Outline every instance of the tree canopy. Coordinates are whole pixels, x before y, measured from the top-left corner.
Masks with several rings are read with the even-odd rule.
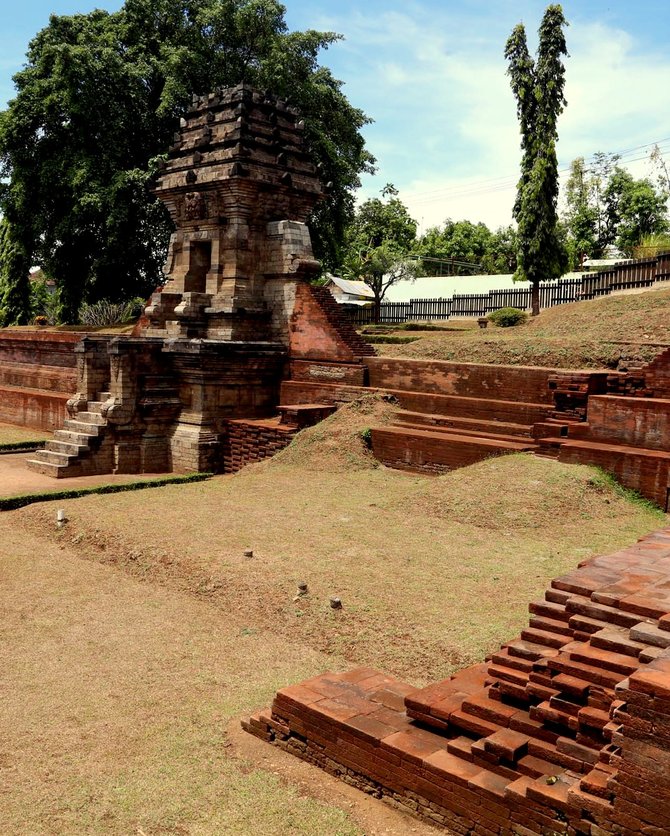
[[[517,25],[506,43],[505,52],[511,85],[517,104],[517,113],[520,125],[522,155],[521,172],[513,214],[518,226],[519,245],[518,264],[515,276],[518,280],[529,280],[532,287],[532,313],[539,313],[539,281],[560,277],[567,267],[567,254],[557,231],[558,166],[556,152],[557,120],[566,103],[564,97],[565,72],[562,57],[568,53],[562,28],[567,24],[560,5],[549,5],[546,10],[539,29],[539,42],[536,59],[532,58],[528,50],[525,29],[522,24]]]
[[[631,255],[634,249],[644,238],[665,232],[668,228],[667,209],[667,193],[660,182],[658,189],[649,179],[636,179],[618,164],[619,156],[597,153],[588,167],[583,158],[578,158],[571,163],[571,173],[566,185],[566,202],[565,221],[568,229],[569,241],[578,257],[585,255],[599,259],[607,246],[614,245],[626,255]]]
[[[388,288],[399,281],[415,278],[421,271],[419,261],[410,257],[416,241],[417,224],[410,216],[406,206],[397,197],[398,192],[393,185],[389,184],[382,190],[382,198],[371,198],[361,204],[346,232],[346,250],[342,265],[343,272],[348,277],[366,282],[375,294],[375,322],[379,320],[380,305]]]
[[[516,270],[518,245],[516,230],[512,227],[502,227],[493,232],[482,222],[475,224],[468,220],[456,221],[448,219],[442,227],[437,226],[429,228],[418,240],[415,251],[426,259],[423,263],[425,271],[430,275],[444,275],[446,271],[455,274],[474,272],[467,264],[475,264],[485,273],[512,273]]]
[[[365,148],[360,129],[368,119],[345,98],[340,83],[318,60],[318,53],[340,37],[332,32],[289,32],[284,19],[285,8],[275,0],[127,0],[120,11],[50,17],[49,25],[31,40],[24,69],[15,75],[16,95],[0,118],[0,174],[7,179],[0,192],[0,204],[14,242],[29,263],[38,263],[59,283],[66,316],[74,317],[82,301],[117,300],[148,294],[158,282],[170,228],[166,212],[148,191],[160,155],[166,151],[191,96],[245,81],[290,100],[301,111],[306,123],[305,133],[324,180],[333,184],[330,196],[314,213],[312,221],[316,253],[328,263],[337,261],[345,227],[353,212],[352,192],[359,184],[359,173],[371,170],[374,160]],[[7,286],[20,280],[6,265],[0,268],[4,291],[16,300],[6,310],[5,322],[24,321],[29,312],[18,294]]]

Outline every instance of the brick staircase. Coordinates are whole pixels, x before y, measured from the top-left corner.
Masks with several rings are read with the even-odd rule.
[[[407,811],[462,834],[573,834],[636,833],[658,836],[670,832],[670,774],[662,771],[670,759],[670,528],[652,534],[631,547],[584,562],[577,570],[554,580],[542,599],[530,604],[530,624],[483,663],[466,668],[446,680],[418,689],[369,668],[319,676],[277,692],[271,711],[258,713],[242,724],[249,732],[276,744],[371,793],[388,798]]]
[[[76,418],[65,418],[63,428],[56,431],[52,439],[48,441],[43,449],[37,451],[32,459],[27,460],[28,469],[56,478],[74,477],[112,471],[113,450],[110,444],[105,444],[105,429],[108,421],[101,415],[101,409],[106,400],[111,396],[109,392],[100,392],[96,401],[88,401],[86,411],[79,411]]]
[[[331,326],[343,341],[352,351],[355,356],[375,356],[374,347],[363,338],[358,332],[347,315],[343,313],[342,309],[329,290],[325,287],[311,285],[309,289],[312,295],[322,310]]]

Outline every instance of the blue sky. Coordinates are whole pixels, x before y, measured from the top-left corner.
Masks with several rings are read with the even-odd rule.
[[[341,33],[345,38],[322,55],[322,60],[344,84],[348,99],[375,120],[364,130],[368,147],[377,158],[378,174],[365,179],[360,197],[376,195],[386,182],[393,182],[422,229],[450,218],[481,220],[494,227],[510,222],[520,154],[515,105],[505,73],[504,42],[515,24],[523,20],[534,51],[537,28],[547,2],[532,0],[513,2],[506,0],[384,0],[286,0],[288,25],[292,29],[316,28]],[[669,0],[574,2],[562,4],[568,21],[567,108],[559,121],[559,162],[564,169],[575,156],[588,157],[597,151],[618,152],[636,177],[651,173],[646,157],[651,145],[658,143],[670,162],[670,54],[667,48],[670,14]],[[5,15],[0,36],[0,108],[12,95],[11,76],[21,67],[29,39],[48,22],[49,13],[68,14],[100,7],[112,10],[121,6],[119,0],[24,0]]]

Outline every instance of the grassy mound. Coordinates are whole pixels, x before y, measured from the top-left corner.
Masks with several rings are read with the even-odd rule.
[[[560,306],[545,311],[525,324],[512,329],[478,329],[475,322],[461,331],[443,332],[425,332],[421,339],[409,345],[380,345],[377,350],[381,355],[425,359],[449,360],[504,365],[536,365],[565,368],[623,368],[651,361],[670,341],[670,320],[667,315],[670,298],[670,290],[659,290],[611,297]]]
[[[327,419],[298,433],[290,445],[271,459],[256,466],[271,469],[288,465],[324,472],[337,472],[373,469],[379,467],[379,462],[374,458],[367,441],[370,428],[385,425],[391,422],[396,408],[388,398],[377,394],[371,394],[344,405]]]
[[[523,532],[555,529],[563,523],[572,525],[577,521],[596,521],[617,520],[631,512],[631,502],[654,513],[655,509],[651,504],[624,489],[607,474],[588,466],[562,464],[526,454],[517,454],[487,460],[442,476],[425,485],[415,500],[416,512],[491,531]]]

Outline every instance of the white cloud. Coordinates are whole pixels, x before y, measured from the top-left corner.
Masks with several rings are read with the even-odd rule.
[[[348,20],[331,20],[329,26],[345,33],[347,40],[346,66],[355,67],[355,74],[345,75],[347,96],[377,121],[366,132],[369,148],[378,160],[379,175],[365,179],[362,198],[376,194],[387,181],[395,182],[403,199],[423,228],[451,218],[467,218],[494,226],[510,223],[520,156],[516,109],[505,70],[500,20],[494,16],[460,28],[454,12],[444,11],[436,19],[434,11],[415,4],[411,15],[394,12],[373,15],[360,11]],[[567,31],[570,56],[566,61],[566,96],[569,105],[559,121],[559,161],[563,168],[576,156],[590,157],[595,151],[622,151],[670,137],[666,115],[670,108],[670,57],[649,52],[630,33],[599,23],[576,21]],[[634,176],[646,176],[649,170],[643,160],[629,164]],[[627,162],[646,153],[643,149],[623,159]]]

